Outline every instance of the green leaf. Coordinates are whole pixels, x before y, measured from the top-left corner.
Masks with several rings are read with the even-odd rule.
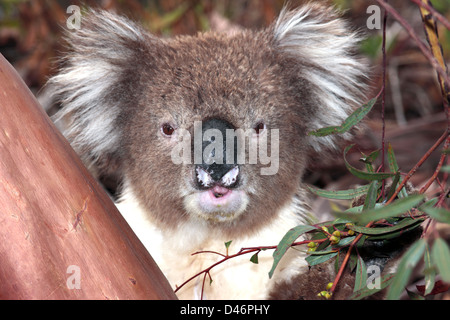
[[[410,225],[396,231],[390,233],[386,233],[384,234],[367,236],[369,241],[386,240],[388,240],[396,238],[401,236],[405,233],[417,228],[422,224],[418,222],[419,223],[414,223]],[[419,219],[415,220],[418,221]],[[424,220],[419,220],[422,221]]]
[[[361,224],[366,224],[371,221],[375,221],[391,217],[394,217],[406,212],[416,206],[424,199],[424,195],[419,194],[417,195],[411,195],[405,198],[399,199],[390,204],[385,206],[364,211],[359,214],[354,214],[346,212],[338,213],[334,214],[341,217],[345,217]]]
[[[328,135],[340,133],[342,129],[341,128],[340,126],[331,126],[329,127],[322,128],[315,130],[311,131],[307,134],[319,137],[329,136]]]
[[[254,254],[253,254],[250,259],[251,262],[255,264],[258,264],[258,254],[260,252],[258,252]]]
[[[355,189],[341,190],[337,191],[333,191],[325,190],[310,186],[307,186],[310,191],[316,195],[326,198],[332,199],[345,200],[353,199],[366,193],[370,185],[366,185]]]
[[[308,133],[308,135],[312,135],[320,137],[326,136],[332,134],[337,134],[345,133],[362,120],[370,111],[374,105],[377,100],[377,96],[376,98],[371,99],[368,103],[355,110],[340,126],[335,126],[327,127],[315,130]]]
[[[376,150],[368,155],[369,156],[365,156],[359,159],[361,162],[365,163],[367,171],[371,173],[373,173],[374,172],[373,163],[376,159],[378,156],[380,152],[380,150]]]
[[[344,153],[344,161],[347,168],[353,175],[361,179],[371,181],[376,180],[380,181],[391,177],[395,175],[394,173],[375,173],[367,172],[357,169],[350,165],[346,159],[346,155],[348,152],[354,145],[353,144],[345,148]]]
[[[445,223],[450,224],[450,211],[447,210],[443,208],[440,208],[432,207],[428,205],[422,205],[419,209],[424,212],[437,221]]]
[[[230,246],[232,242],[232,240],[229,241],[224,243],[227,250],[228,250],[228,249]]]
[[[346,214],[351,214],[351,215],[355,214],[360,213],[363,211],[363,205],[358,206],[352,207],[344,211],[343,216],[344,217],[337,218],[341,221],[351,222],[354,220],[347,219],[345,218]],[[380,203],[376,203],[375,206],[375,208],[382,208],[384,205]]]
[[[398,172],[399,170],[398,164],[396,158],[391,144],[389,142],[388,144],[388,154],[387,152],[388,158],[388,162],[391,172]]]
[[[390,199],[394,194],[396,190],[396,189],[401,177],[400,176],[400,172],[396,172],[396,173],[393,179],[392,183],[389,188],[389,191],[385,198],[388,199]],[[401,189],[404,190],[404,188]],[[399,198],[401,198],[400,196]]]
[[[432,249],[431,253],[432,259],[438,270],[441,276],[443,281],[450,282],[450,250],[446,242],[441,238],[437,238],[434,243]]]
[[[425,296],[432,292],[433,289],[435,285],[436,268],[434,266],[431,258],[430,249],[428,245],[427,244],[426,249],[426,250],[424,254],[424,259],[425,267],[423,272],[425,280],[425,287],[424,296]]]
[[[377,180],[375,180],[370,183],[366,198],[364,202],[363,211],[370,209],[373,209],[375,206],[378,194],[378,192],[377,192],[380,185],[379,184]]]
[[[399,169],[397,161],[391,144],[389,142],[388,147],[388,153],[387,151],[388,158],[388,162],[390,170],[395,173],[399,173]],[[405,188],[404,189],[403,187],[398,196],[400,198],[405,197],[407,196],[407,192]],[[392,193],[395,191],[396,185],[393,184],[391,187]],[[403,180],[400,176],[398,179],[399,184]],[[387,197],[388,200],[391,197]]]
[[[357,237],[355,236],[349,236],[340,240],[338,244],[334,245],[333,244],[333,248],[341,248],[351,244],[351,242]]]
[[[439,171],[446,173],[450,173],[450,165],[446,165],[446,166],[441,167],[441,170]]]
[[[337,252],[338,250],[330,248],[327,250],[320,250],[311,252],[307,252],[311,255],[328,255],[328,254]]]
[[[354,289],[354,293],[366,287],[367,279],[367,269],[365,263],[362,258],[358,256],[356,272]]]
[[[334,257],[339,253],[337,252],[333,252],[329,253],[321,255],[311,255],[305,258],[305,259],[311,267],[312,266],[317,265],[329,260],[330,259]]]
[[[380,287],[378,288],[370,289],[366,286],[364,287],[360,290],[356,292],[349,297],[350,300],[359,300],[374,294],[382,290],[391,284],[395,275],[393,274],[387,274],[383,276],[382,275],[380,282]]]
[[[317,228],[313,226],[303,225],[299,225],[289,230],[281,240],[273,254],[274,261],[271,269],[269,272],[269,278],[271,278],[279,262],[288,249],[297,238],[302,234]]]
[[[397,300],[400,296],[404,290],[407,284],[411,274],[414,268],[422,256],[426,248],[426,242],[424,239],[420,239],[413,244],[402,257],[400,262],[395,276],[392,282],[388,291],[387,298],[389,300]]]
[[[361,233],[368,235],[378,235],[390,233],[400,230],[412,225],[418,225],[424,221],[424,219],[420,219],[404,218],[404,219],[395,225],[390,227],[381,227],[373,228],[375,227],[370,228],[354,225],[349,225],[348,228],[356,232]]]
[[[365,156],[363,157],[359,160],[367,164],[372,164],[377,158],[379,156],[380,150],[375,150],[367,156]]]

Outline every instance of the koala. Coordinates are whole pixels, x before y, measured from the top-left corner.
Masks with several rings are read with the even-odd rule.
[[[222,259],[225,254],[225,242],[232,241],[228,249],[231,255],[246,247],[277,245],[289,228],[309,222],[308,202],[302,176],[312,153],[335,148],[339,139],[348,139],[350,135],[322,137],[309,136],[308,132],[325,126],[338,125],[365,101],[367,65],[356,53],[360,37],[335,9],[314,2],[295,9],[284,8],[275,22],[263,30],[240,30],[231,34],[206,32],[194,36],[158,37],[126,18],[109,12],[91,9],[83,16],[80,29],[67,33],[68,52],[62,59],[62,68],[48,82],[54,100],[62,107],[53,119],[95,177],[113,174],[120,182],[120,193],[116,201],[118,209],[159,266],[175,290],[188,279]],[[274,259],[271,250],[259,252],[259,264],[250,263],[248,256],[237,256],[211,269],[206,280],[201,276],[194,278],[176,292],[180,299],[265,299],[277,296],[275,291],[298,285],[294,280],[309,271],[304,251],[291,248],[283,258],[270,280],[268,274]]]

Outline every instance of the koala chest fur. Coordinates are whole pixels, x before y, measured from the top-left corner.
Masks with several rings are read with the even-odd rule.
[[[139,206],[131,193],[126,193],[123,198],[117,205],[126,220],[160,267],[174,289],[178,287],[195,275],[219,262],[224,257],[212,252],[226,254],[225,242],[231,241],[228,251],[229,256],[235,254],[242,248],[268,246],[273,246],[276,239],[281,239],[290,227],[304,223],[305,219],[296,205],[292,204],[281,210],[270,226],[263,228],[254,234],[249,236],[244,235],[231,240],[224,234],[215,231],[211,232],[209,225],[197,219],[182,224],[175,230],[167,232],[160,229],[149,217],[146,211]],[[269,279],[268,273],[273,263],[272,250],[262,251],[258,254],[258,264],[250,263],[250,255],[245,255],[228,260],[214,267],[206,277],[202,274],[184,285],[177,294],[180,299],[237,299],[267,299],[275,283],[285,280],[289,280],[307,269],[304,252],[291,249],[278,267],[273,277]],[[209,251],[204,253],[192,254],[202,251]]]
[[[84,162],[97,177],[114,174],[121,183],[121,195],[116,205],[154,258],[174,288],[196,274],[216,263],[223,257],[214,253],[191,254],[200,251],[225,252],[225,242],[232,240],[229,253],[234,254],[244,247],[276,245],[290,228],[306,223],[307,207],[302,177],[310,153],[334,147],[336,138],[317,138],[308,136],[308,132],[320,127],[340,124],[363,100],[365,64],[354,55],[359,37],[333,9],[312,3],[291,11],[284,9],[277,20],[269,27],[259,31],[244,30],[230,35],[211,32],[168,39],[158,38],[127,19],[110,13],[91,10],[83,17],[80,29],[68,35],[68,52],[63,58],[61,71],[50,80],[48,85],[61,109],[54,119]],[[307,270],[303,254],[291,248],[271,280],[267,275],[273,261],[271,250],[259,253],[259,264],[252,264],[247,256],[239,256],[214,267],[203,282],[203,275],[192,280],[177,292],[180,298],[200,298],[203,289],[203,298],[267,298],[276,282],[286,282]]]

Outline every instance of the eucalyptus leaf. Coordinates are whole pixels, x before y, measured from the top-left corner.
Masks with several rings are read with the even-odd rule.
[[[353,144],[345,148],[344,153],[344,161],[347,168],[353,175],[361,179],[371,181],[376,180],[380,181],[391,177],[395,175],[394,173],[375,173],[367,172],[357,169],[350,165],[348,161],[346,159],[346,155],[348,152],[354,145]]]
[[[430,206],[425,204],[426,205],[422,205],[419,209],[427,214],[434,219],[440,222],[450,224],[450,211],[447,210],[443,208],[438,208]]]
[[[392,183],[389,188],[389,191],[385,198],[388,199],[390,199],[394,194],[396,190],[396,189],[401,177],[400,176],[400,172],[396,172],[396,173],[393,179]],[[403,187],[402,190],[404,189]]]
[[[414,268],[423,255],[426,248],[426,243],[425,239],[420,239],[413,244],[407,251],[403,256],[400,261],[396,274],[389,288],[387,295],[387,300],[397,300],[400,296],[404,290],[407,284],[411,274]]]
[[[390,170],[395,173],[399,173],[399,169],[397,161],[391,144],[389,142],[388,147],[388,153],[387,151],[388,158],[388,162]],[[403,187],[399,193],[398,198],[402,198],[407,196],[407,192],[405,188]],[[396,186],[396,184],[391,185],[392,195],[395,190]],[[399,175],[398,179],[398,183],[401,183],[403,179]],[[387,197],[388,199],[391,197]]]
[[[354,292],[356,292],[366,287],[367,277],[367,269],[365,263],[362,258],[358,255],[357,263],[356,274],[355,279]]]
[[[320,255],[311,255],[305,258],[305,259],[311,267],[312,266],[317,265],[329,260],[330,259],[334,257],[339,253],[337,252],[331,252],[331,253]]]
[[[336,191],[329,190],[325,190],[318,188],[310,186],[308,186],[308,189],[314,194],[325,198],[341,200],[348,200],[353,199],[364,194],[368,191],[370,185],[366,185],[355,189],[342,190]]]
[[[368,103],[355,110],[340,126],[332,126],[319,129],[309,132],[308,135],[312,135],[320,137],[327,136],[333,134],[341,134],[346,132],[350,130],[354,126],[360,122],[371,110],[377,100],[377,96],[376,98],[371,99]]]
[[[224,243],[227,250],[229,248],[232,242],[232,240],[228,241]]]
[[[254,254],[253,254],[250,259],[251,262],[255,264],[258,264],[258,254],[260,252],[258,252]]]
[[[424,260],[425,266],[424,271],[425,285],[425,289],[424,296],[425,296],[432,292],[433,289],[435,285],[436,269],[432,261],[429,247],[427,244],[426,249],[424,255]]]
[[[289,230],[281,240],[273,254],[274,261],[271,269],[269,272],[269,278],[271,278],[279,262],[283,256],[295,240],[301,235],[309,231],[315,230],[317,227],[306,225],[299,225]]]
[[[393,232],[378,235],[374,235],[368,236],[368,241],[388,240],[396,238],[401,236],[405,234],[405,233],[417,228],[421,225],[422,219],[421,222],[415,223]],[[419,220],[418,218],[417,221]]]
[[[363,211],[367,210],[372,209],[375,207],[376,202],[378,193],[377,193],[379,186],[379,184],[377,180],[375,180],[370,183],[366,198],[364,202],[363,209]]]
[[[359,300],[374,294],[382,290],[391,284],[395,275],[396,274],[387,274],[383,276],[382,275],[380,282],[380,287],[378,288],[369,289],[367,286],[364,287],[360,290],[356,292],[349,297],[350,300]]]
[[[447,243],[441,238],[437,238],[434,243],[432,249],[431,253],[432,259],[438,270],[442,280],[446,282],[450,282],[450,250]]]
[[[378,157],[380,153],[380,151],[379,149],[372,152],[367,156],[362,157],[360,160],[361,161],[365,163],[372,164]]]
[[[350,214],[361,213],[363,210],[363,205],[359,205],[361,206],[356,206],[348,209],[344,211],[344,216],[337,219],[341,219],[341,221],[345,221],[350,222],[350,219],[345,219],[345,212],[346,214]],[[375,208],[380,208],[384,206],[384,205],[380,203],[376,203],[375,206]],[[351,221],[353,221],[352,219]]]
[[[359,214],[355,214],[346,212],[338,213],[334,214],[338,216],[347,218],[360,224],[367,224],[368,222],[397,216],[406,212],[416,206],[424,199],[424,195],[419,194],[417,195],[411,195],[405,198],[398,199],[391,204],[369,210],[364,211]]]
[[[311,256],[316,255],[326,255],[337,252],[339,250],[333,249],[329,248],[331,249],[326,250],[322,250],[310,252],[308,252]]]
[[[367,156],[365,156],[361,158],[360,159],[361,162],[365,163],[367,171],[373,173],[374,171],[373,163],[376,159],[378,156],[380,152],[380,150],[376,150]]]
[[[388,162],[391,172],[398,172],[399,170],[398,164],[396,158],[391,144],[389,142],[388,144],[388,153],[387,151],[388,158]]]
[[[409,226],[418,224],[422,223],[425,219],[420,219],[404,218],[404,219],[395,225],[390,227],[378,227],[374,228],[374,227],[370,228],[354,225],[349,225],[348,228],[356,232],[361,233],[368,235],[378,235],[390,233],[400,230],[404,229]]]
[[[334,245],[333,244],[333,248],[339,248],[344,247],[351,244],[352,242],[356,237],[357,236],[348,236],[350,237],[346,237],[340,240],[338,244]]]

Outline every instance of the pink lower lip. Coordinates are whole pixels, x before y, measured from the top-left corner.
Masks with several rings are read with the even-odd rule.
[[[212,201],[216,202],[220,202],[225,201],[232,192],[228,189],[224,187],[216,186],[212,188],[208,191]]]

